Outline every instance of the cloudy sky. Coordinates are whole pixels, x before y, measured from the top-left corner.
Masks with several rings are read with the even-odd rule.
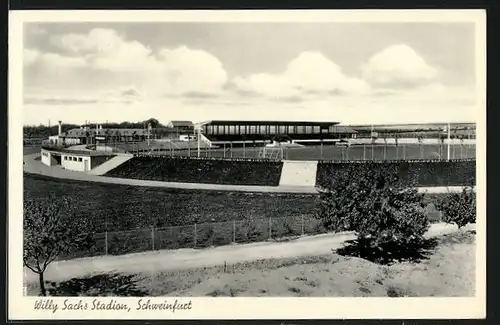
[[[25,23],[24,28],[23,80],[24,124],[54,123],[59,120],[69,123],[116,121],[136,121],[154,117],[165,123],[174,119],[192,120],[227,119],[334,120],[345,124],[362,123],[461,122],[474,121],[477,110],[475,87],[475,54],[474,25],[470,23],[177,23]]]

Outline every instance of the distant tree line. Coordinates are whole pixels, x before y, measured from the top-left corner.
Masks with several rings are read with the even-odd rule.
[[[118,123],[113,122],[105,123],[99,123],[103,128],[126,129],[140,129],[147,128],[150,123],[153,130],[158,129],[167,128],[158,121],[158,120],[154,118],[149,119],[144,121],[134,122],[127,122],[129,121]],[[56,124],[49,126],[41,124],[37,126],[33,125],[24,126],[23,133],[25,138],[47,138],[52,135],[57,135],[58,131],[58,125]],[[62,133],[75,128],[78,128],[83,125],[69,124],[62,124]],[[95,123],[88,125],[95,128]]]

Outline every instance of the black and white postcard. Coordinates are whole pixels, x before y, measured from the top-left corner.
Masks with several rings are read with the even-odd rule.
[[[332,11],[255,11],[14,11],[10,13],[9,56],[9,213],[8,226],[9,319],[278,319],[485,318],[486,212],[485,208],[486,14],[480,10]]]

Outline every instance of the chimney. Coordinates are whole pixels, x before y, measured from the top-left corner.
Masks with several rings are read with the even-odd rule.
[[[61,136],[62,134],[62,121],[58,121],[58,135]]]

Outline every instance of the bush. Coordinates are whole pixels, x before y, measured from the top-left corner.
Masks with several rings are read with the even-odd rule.
[[[437,209],[441,211],[443,215],[442,220],[447,223],[451,224],[455,224],[460,228],[470,223],[476,223],[476,195],[473,187],[465,187],[462,192],[457,193],[453,193],[440,199],[437,204]]]
[[[424,241],[423,236],[429,227],[429,221],[424,210],[424,195],[418,193],[417,189],[408,189],[401,186],[397,174],[391,166],[379,163],[379,168],[367,168],[361,169],[351,166],[347,172],[337,176],[337,177],[326,190],[322,190],[317,217],[321,220],[324,227],[330,231],[354,231],[358,235],[355,244],[357,251],[356,255],[379,261],[396,258],[396,254],[414,251],[415,247],[422,245]]]

